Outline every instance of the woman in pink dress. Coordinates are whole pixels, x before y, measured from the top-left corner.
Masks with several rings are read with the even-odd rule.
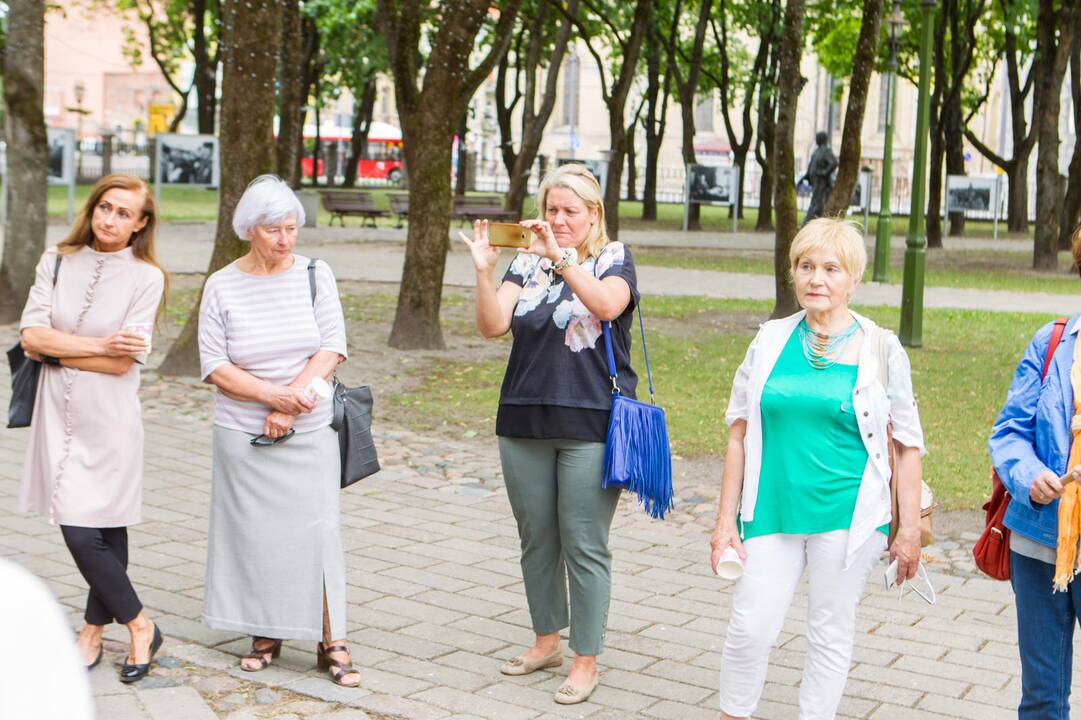
[[[127,575],[127,526],[140,522],[143,473],[143,431],[139,398],[139,367],[146,363],[154,323],[166,288],[166,277],[155,256],[156,208],[153,196],[143,180],[116,173],[102,178],[93,188],[68,237],[43,254],[20,322],[21,344],[28,357],[42,361],[20,495],[21,510],[40,513],[59,526],[77,566],[90,588],[78,644],[88,668],[100,662],[104,626],[114,620],[126,624],[131,634],[130,649],[119,679],[131,683],[144,677],[162,640],[159,630],[147,617]]]

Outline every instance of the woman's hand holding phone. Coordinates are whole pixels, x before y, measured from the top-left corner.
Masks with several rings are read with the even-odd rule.
[[[473,226],[473,238],[471,239],[459,230],[459,238],[465,243],[469,250],[477,272],[492,272],[498,260],[500,253],[500,249],[489,244],[488,220],[475,220]]]

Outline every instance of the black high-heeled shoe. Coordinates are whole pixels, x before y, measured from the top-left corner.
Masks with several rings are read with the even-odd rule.
[[[155,623],[153,637],[149,649],[149,658],[147,663],[133,664],[126,663],[122,666],[119,678],[122,683],[133,683],[143,678],[148,674],[156,653],[160,648],[163,642],[163,638],[157,625]]]
[[[89,671],[99,664],[103,656],[103,646],[99,646],[99,650],[94,660],[86,665],[86,669]]]

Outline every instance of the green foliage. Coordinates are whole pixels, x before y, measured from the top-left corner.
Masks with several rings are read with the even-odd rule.
[[[833,78],[846,78],[850,75],[862,21],[862,2],[858,0],[816,0],[808,4],[806,20],[811,43],[819,62]]]
[[[124,39],[123,54],[133,69],[141,69],[147,62],[155,62],[167,79],[179,92],[179,76],[183,64],[192,59],[195,21],[190,0],[116,0],[111,6],[122,19],[122,31]],[[212,57],[218,40],[219,22],[217,15],[217,2],[208,2],[204,21]],[[136,21],[148,35],[145,47],[135,26]],[[110,7],[109,3],[101,2],[102,7]]]
[[[306,16],[314,19],[320,38],[320,48],[324,79],[333,80],[321,84],[320,88],[325,96],[336,97],[342,87],[348,88],[355,97],[359,95],[370,77],[387,69],[388,65],[385,43],[376,23],[376,9],[374,0],[305,0],[301,12]]]

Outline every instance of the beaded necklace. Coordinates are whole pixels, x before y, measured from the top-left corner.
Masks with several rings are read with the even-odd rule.
[[[809,327],[804,319],[799,323],[798,330],[804,356],[812,367],[820,370],[825,369],[834,365],[843,352],[844,347],[859,329],[859,323],[854,320],[852,324],[836,335],[821,333]]]

